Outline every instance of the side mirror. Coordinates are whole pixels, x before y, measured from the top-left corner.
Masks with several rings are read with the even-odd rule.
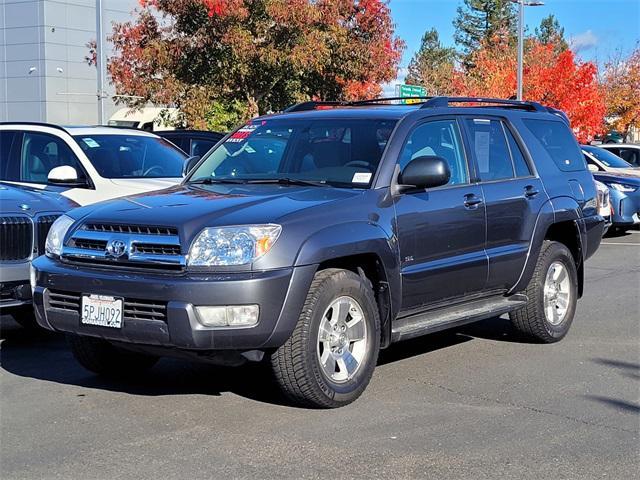
[[[588,170],[591,172],[598,172],[599,170],[599,169],[596,165],[589,163],[588,166]]]
[[[183,176],[186,176],[197,164],[200,161],[201,157],[199,156],[191,156],[186,159],[184,164],[183,167]]]
[[[73,186],[84,185],[86,182],[79,180],[77,172],[75,168],[67,165],[63,165],[54,168],[49,171],[48,176],[48,183],[54,185],[60,185]]]
[[[448,162],[441,157],[435,156],[422,156],[416,158],[409,162],[399,176],[398,181],[402,186],[413,187],[420,189],[432,188],[445,185],[450,182],[451,174]]]

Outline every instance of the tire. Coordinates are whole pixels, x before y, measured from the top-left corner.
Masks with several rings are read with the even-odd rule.
[[[37,322],[35,317],[35,313],[32,306],[31,305],[24,307],[18,307],[13,311],[11,313],[12,319],[26,330],[37,332],[38,330],[42,332],[46,330],[39,326]]]
[[[118,348],[105,340],[91,337],[87,337],[75,335],[68,335],[68,340],[74,357],[84,368],[99,375],[111,377],[130,377],[143,372],[153,367],[158,360],[158,357],[125,350]]]
[[[296,327],[288,340],[271,355],[271,362],[277,383],[290,401],[301,406],[316,408],[334,408],[346,405],[357,399],[367,387],[376,365],[380,346],[380,321],[378,309],[370,283],[351,271],[336,269],[326,269],[315,274]]]
[[[515,328],[526,335],[544,343],[553,343],[561,340],[567,333],[572,323],[576,308],[578,289],[577,270],[573,256],[566,246],[558,242],[550,241],[545,241],[541,250],[533,275],[525,292],[528,298],[527,306],[510,313],[510,318]],[[551,278],[547,298],[545,305],[545,285],[549,274]],[[566,276],[561,279],[563,268]],[[565,303],[563,293],[568,295]],[[566,302],[566,310],[561,308]],[[555,275],[559,277],[554,280]],[[556,285],[558,289],[554,290]]]

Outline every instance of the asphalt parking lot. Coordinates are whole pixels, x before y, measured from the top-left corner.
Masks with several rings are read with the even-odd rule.
[[[231,369],[164,360],[139,382],[107,382],[85,371],[74,362],[61,336],[28,334],[6,317],[2,317],[0,388],[0,474],[3,479],[29,478],[140,479],[173,478],[387,478],[486,479],[502,478],[535,479],[640,478],[640,231],[606,240],[587,266],[585,296],[579,303],[572,330],[563,342],[553,345],[530,344],[516,334],[502,317],[397,345],[384,352],[370,386],[358,402],[334,411],[312,411],[286,406],[262,365]]]

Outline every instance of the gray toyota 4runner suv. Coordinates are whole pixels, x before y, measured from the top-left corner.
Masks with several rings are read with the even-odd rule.
[[[224,138],[192,168],[181,186],[76,209],[58,219],[49,232],[45,255],[34,261],[33,282],[37,320],[42,327],[68,333],[73,354],[83,366],[98,374],[123,375],[150,368],[159,356],[178,356],[231,365],[268,358],[281,388],[293,402],[314,407],[338,407],[353,401],[364,391],[372,375],[380,350],[398,341],[508,313],[515,328],[541,342],[555,342],[566,336],[584,285],[584,261],[598,249],[603,229],[594,182],[563,113],[535,103],[490,99],[436,97],[411,106],[390,104],[388,99],[351,103],[305,103],[291,107],[285,113],[256,118]]]

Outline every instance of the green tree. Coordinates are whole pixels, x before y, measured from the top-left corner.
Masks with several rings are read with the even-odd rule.
[[[496,38],[513,43],[516,37],[517,21],[515,7],[511,0],[464,0],[463,4],[457,8],[457,16],[453,22],[455,30],[454,38],[456,43],[461,49],[465,57],[465,62],[469,60],[469,55],[483,45],[492,43]]]
[[[408,67],[408,73],[405,83],[424,86],[427,90],[428,94],[433,95],[449,93],[451,86],[456,56],[455,48],[450,47],[446,47],[440,42],[438,32],[433,28],[423,34],[421,45],[419,49],[414,55]]]
[[[568,44],[564,37],[564,28],[560,26],[560,24],[553,14],[550,15],[542,19],[540,26],[535,29],[535,38],[541,43],[545,45],[549,44],[554,45],[554,50],[558,53],[568,49]]]

